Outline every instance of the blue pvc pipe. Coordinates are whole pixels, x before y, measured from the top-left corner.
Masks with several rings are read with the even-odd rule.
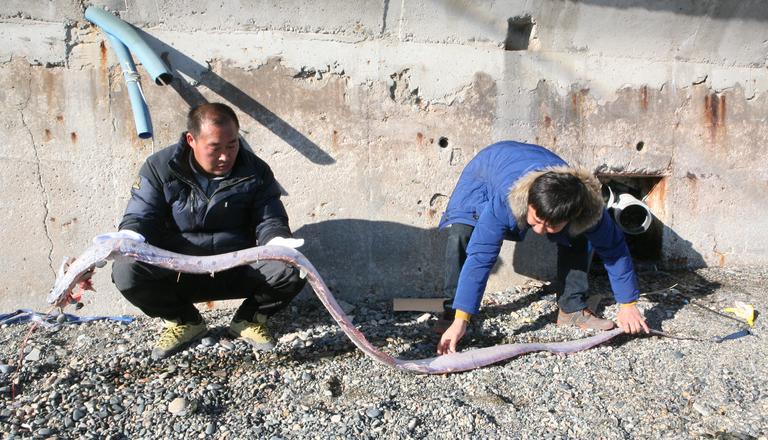
[[[129,96],[138,137],[144,139],[152,137],[152,126],[147,105],[142,92],[138,81],[139,77],[129,50],[124,44],[113,35],[106,33],[112,48],[115,52],[119,60],[121,66]]]
[[[173,78],[173,76],[162,61],[152,50],[131,25],[114,16],[103,9],[95,6],[89,6],[85,12],[85,18],[98,26],[107,33],[115,37],[133,53],[151,76],[157,85],[164,85],[170,83]]]

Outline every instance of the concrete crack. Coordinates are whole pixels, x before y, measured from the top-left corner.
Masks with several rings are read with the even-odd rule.
[[[44,210],[43,227],[44,231],[49,244],[48,255],[47,255],[50,271],[56,276],[56,271],[53,265],[52,255],[54,246],[49,227],[48,222],[50,210],[49,209],[49,195],[47,190],[43,183],[41,161],[33,133],[31,129],[28,125],[23,111],[26,109],[31,98],[31,86],[32,78],[31,74],[28,86],[30,93],[26,100],[19,110],[23,127],[27,130],[32,147],[34,153],[37,177],[37,183],[43,196],[43,212]]]

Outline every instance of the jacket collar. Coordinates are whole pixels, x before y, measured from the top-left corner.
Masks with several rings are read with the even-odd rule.
[[[569,235],[576,236],[586,231],[598,223],[601,218],[604,207],[604,203],[601,192],[601,184],[594,175],[584,168],[574,168],[566,166],[555,166],[529,172],[517,180],[510,189],[508,197],[508,203],[511,210],[516,219],[518,225],[527,225],[528,193],[535,179],[549,171],[570,174],[580,179],[589,190],[585,206],[579,217],[571,221],[568,226]]]

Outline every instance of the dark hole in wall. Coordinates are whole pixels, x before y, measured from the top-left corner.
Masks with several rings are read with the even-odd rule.
[[[632,256],[636,263],[645,263],[654,264],[659,263],[662,257],[663,221],[663,207],[665,202],[666,192],[665,177],[657,175],[636,175],[598,174],[598,178],[603,185],[604,200],[608,197],[607,187],[611,188],[615,195],[619,193],[629,193],[637,199],[645,202],[653,216],[650,226],[647,231],[639,234],[631,234],[625,233],[625,237]],[[638,207],[630,207],[623,210],[620,215],[621,222],[630,228],[639,227],[645,218],[645,209]],[[609,208],[609,213],[613,216],[615,211]]]
[[[438,144],[441,148],[445,148],[448,147],[448,138],[444,137],[440,137],[438,143]]]
[[[504,45],[505,49],[510,51],[527,50],[529,46],[529,42],[533,27],[533,22],[531,16],[520,16],[516,17],[508,18],[508,26],[507,33]]]

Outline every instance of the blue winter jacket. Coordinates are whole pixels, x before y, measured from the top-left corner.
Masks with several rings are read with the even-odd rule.
[[[559,245],[570,246],[570,237],[584,234],[592,247],[604,262],[617,303],[628,303],[638,299],[639,292],[631,258],[622,232],[604,209],[596,180],[582,171],[567,167],[567,163],[550,151],[540,146],[510,141],[503,141],[487,147],[468,163],[461,175],[440,223],[440,229],[457,222],[475,227],[467,247],[467,258],[461,272],[453,304],[453,308],[475,315],[478,311],[490,272],[498,257],[503,240],[522,241],[530,227],[525,220],[527,212],[527,193],[532,181],[546,170],[554,168],[559,171],[572,172],[586,182],[590,182],[594,200],[585,217],[571,222],[559,233],[546,235]]]
[[[180,141],[150,156],[140,169],[138,178],[131,191],[131,196],[119,229],[128,229],[138,232],[146,237],[148,243],[169,250],[190,255],[211,255],[229,252],[263,244],[275,237],[291,237],[287,214],[280,198],[280,189],[269,166],[240,143],[240,148],[231,172],[209,197],[198,184],[190,167],[191,150],[182,133]]]

